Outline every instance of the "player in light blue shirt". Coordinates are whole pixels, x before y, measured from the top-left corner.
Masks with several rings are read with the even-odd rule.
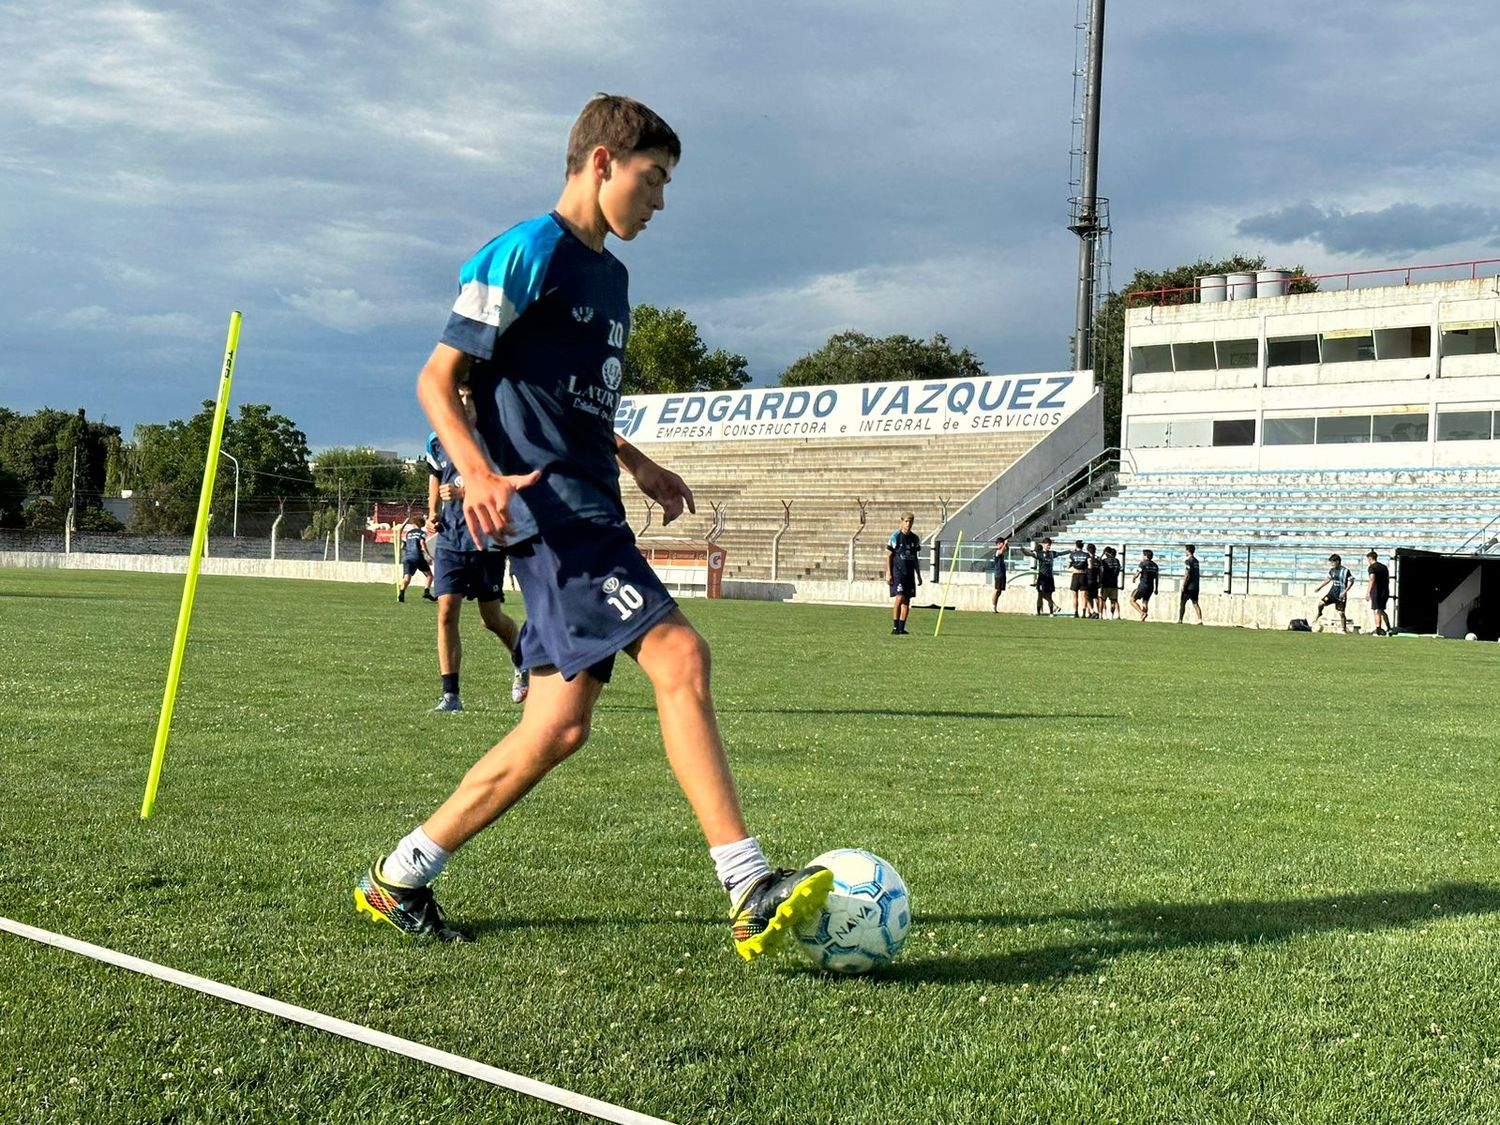
[[[600,94],[583,109],[569,137],[564,189],[554,211],[511,227],[478,251],[459,271],[459,291],[444,332],[418,378],[417,397],[464,483],[463,517],[477,544],[492,540],[506,547],[528,615],[519,639],[520,665],[533,673],[521,721],[468,771],[448,799],[361,878],[353,893],[357,910],[410,936],[461,942],[465,935],[447,924],[429,887],[456,850],[493,822],[587,740],[595,706],[621,650],[635,660],[653,686],[666,756],[708,843],[717,876],[729,894],[731,930],[736,951],[747,959],[768,951],[821,909],[833,884],[832,872],[820,866],[774,871],[747,829],[717,724],[710,686],[709,646],[681,612],[640,552],[624,516],[618,473],[625,468],[670,521],[694,506],[688,485],[615,433],[630,312],[626,268],[606,248],[607,237],[634,240],[664,206],[664,191],[681,155],[680,141],[664,120],[634,99]],[[635,850],[624,846],[614,856],[619,878],[639,881]],[[468,381],[478,410],[474,432],[464,416],[457,388]]]
[[[1320,619],[1323,609],[1330,605],[1335,606],[1339,615],[1340,627],[1343,632],[1348,633],[1347,608],[1347,598],[1353,583],[1352,571],[1342,565],[1341,556],[1336,553],[1329,556],[1330,567],[1326,579],[1313,590],[1314,594],[1326,587],[1328,591],[1318,604],[1314,621]]]

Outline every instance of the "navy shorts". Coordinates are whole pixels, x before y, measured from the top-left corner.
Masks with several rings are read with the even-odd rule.
[[[467,600],[491,602],[504,600],[503,588],[506,554],[502,551],[451,551],[439,545],[434,551],[435,572],[433,585],[435,596],[455,595]]]
[[[402,567],[403,576],[409,577],[420,571],[431,576],[431,570],[426,559],[422,558],[403,560]]]
[[[915,596],[916,590],[916,577],[914,573],[905,573],[895,572],[889,584],[889,596],[893,598],[898,597],[910,598]]]
[[[994,588],[996,592],[1001,593],[1005,591],[1007,584],[1007,573],[1004,571],[997,571],[994,577]]]
[[[1072,592],[1086,591],[1088,587],[1087,575],[1082,573],[1072,573],[1070,583],[1070,588]]]
[[[1132,596],[1134,600],[1143,603],[1149,602],[1154,592],[1152,588],[1148,586],[1138,586],[1135,590]]]
[[[586,671],[601,684],[610,681],[615,655],[639,639],[678,606],[636,546],[633,531],[624,524],[580,520],[512,545],[508,552],[526,604],[527,616],[518,641],[520,669],[554,666],[567,681]]]
[[[1180,593],[1180,602],[1185,605],[1189,602],[1196,604],[1199,602],[1199,588],[1198,584],[1195,583],[1182,586]]]
[[[1378,591],[1371,595],[1369,599],[1372,611],[1377,612],[1383,612],[1388,604],[1388,592],[1382,592]]]
[[[1049,595],[1054,592],[1055,586],[1055,577],[1051,574],[1038,574],[1035,581],[1035,589],[1039,595]]]

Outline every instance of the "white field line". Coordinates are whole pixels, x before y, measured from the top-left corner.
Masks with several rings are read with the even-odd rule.
[[[181,971],[123,953],[0,917],[0,929],[15,935],[191,989],[230,1002],[442,1068],[607,1121],[629,1125],[671,1125],[660,1119],[396,1036]]]

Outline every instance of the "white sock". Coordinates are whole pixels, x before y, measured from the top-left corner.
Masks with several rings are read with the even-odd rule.
[[[748,837],[739,841],[710,848],[710,854],[715,863],[717,877],[728,893],[732,903],[738,903],[742,891],[770,872],[771,868],[761,850],[756,838]]]
[[[452,854],[435,844],[419,826],[401,840],[393,851],[380,865],[382,877],[399,886],[414,887],[429,884],[439,876]]]

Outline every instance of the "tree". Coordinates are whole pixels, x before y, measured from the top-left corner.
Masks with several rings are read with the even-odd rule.
[[[1158,272],[1139,268],[1122,290],[1108,293],[1093,321],[1092,342],[1095,376],[1104,393],[1105,445],[1119,445],[1120,430],[1125,313],[1130,294],[1164,290],[1173,292],[1158,293],[1150,302],[1169,305],[1197,302],[1195,287],[1198,277],[1243,272],[1254,272],[1268,268],[1264,256],[1250,257],[1238,254],[1218,261],[1204,259]],[[1291,284],[1290,291],[1296,293],[1316,291],[1317,283],[1303,276],[1302,266],[1292,266],[1289,271],[1299,279]],[[1148,303],[1145,298],[1137,298],[1135,305]]]
[[[782,372],[780,381],[783,386],[802,386],[867,382],[977,378],[985,375],[984,368],[976,356],[966,348],[955,352],[943,334],[935,334],[929,342],[894,334],[880,340],[854,330],[833,335],[821,349],[799,359]]]
[[[319,453],[313,472],[318,510],[312,524],[303,532],[304,538],[318,538],[330,531],[341,516],[345,520],[341,535],[347,536],[355,525],[361,523],[374,502],[426,505],[428,474],[422,466],[411,466],[385,458],[370,449],[335,447]]]
[[[678,393],[714,390],[730,390],[744,386],[750,378],[745,357],[719,349],[709,353],[695,326],[682,309],[659,309],[648,304],[638,304],[632,311],[632,321],[624,359],[624,386],[633,394]]]
[[[7,468],[4,463],[0,461],[0,528],[18,528],[24,526],[23,506],[28,493],[24,483],[19,476]]]

